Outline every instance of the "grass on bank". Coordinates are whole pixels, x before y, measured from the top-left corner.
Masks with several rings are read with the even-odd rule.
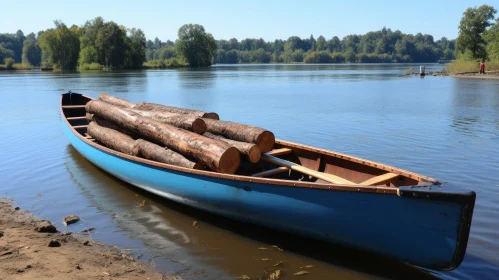
[[[444,71],[454,74],[460,73],[475,72],[479,72],[479,66],[480,62],[479,60],[473,61],[458,60],[454,60],[448,65],[444,67]],[[494,60],[492,61],[485,61],[485,71],[499,71],[499,60]]]

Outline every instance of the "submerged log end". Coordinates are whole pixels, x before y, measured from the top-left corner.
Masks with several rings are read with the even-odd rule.
[[[257,163],[260,161],[262,152],[261,152],[260,148],[256,145],[253,145],[250,149],[248,153],[248,156],[249,160],[253,163]]]
[[[268,152],[268,151],[272,150],[273,147],[275,143],[275,137],[273,133],[269,131],[263,131],[258,137],[256,141],[256,143],[260,149],[262,153]]]
[[[210,113],[205,113],[202,117],[204,118],[218,120],[220,119],[218,114],[213,112],[208,112]]]
[[[240,151],[234,147],[230,147],[224,152],[220,158],[218,171],[222,173],[233,174],[235,173],[239,166],[240,162]]]
[[[193,132],[198,133],[196,134],[201,134],[201,135],[206,132],[207,128],[205,121],[200,118],[196,118],[194,122],[192,124],[192,128]]]

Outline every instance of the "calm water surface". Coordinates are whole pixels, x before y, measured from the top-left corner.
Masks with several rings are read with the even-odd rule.
[[[189,279],[233,279],[244,274],[255,279],[282,260],[283,279],[294,279],[293,273],[302,270],[299,266],[314,265],[301,279],[358,279],[391,278],[498,279],[499,268],[499,80],[463,80],[446,77],[429,77],[401,76],[405,69],[419,65],[251,65],[217,66],[198,71],[178,70],[144,71],[102,73],[0,72],[0,194],[16,200],[17,204],[43,218],[52,220],[62,229],[61,217],[71,213],[79,214],[85,220],[66,229],[76,232],[88,227],[97,228],[90,235],[94,240],[128,248],[134,256],[153,264],[160,270]],[[470,239],[464,263],[453,272],[422,272],[400,263],[348,249],[326,245],[208,215],[144,193],[108,175],[88,162],[73,149],[63,135],[58,107],[60,94],[70,89],[96,98],[102,91],[133,101],[147,101],[217,112],[222,118],[264,127],[273,131],[280,138],[338,151],[396,166],[439,179],[455,189],[477,191],[477,200]],[[276,244],[285,251],[257,249]],[[427,71],[440,70],[440,65],[428,65]],[[192,227],[193,221],[198,221],[200,228]]]

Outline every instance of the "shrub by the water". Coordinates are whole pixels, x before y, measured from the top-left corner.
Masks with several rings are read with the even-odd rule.
[[[85,63],[81,65],[80,65],[79,69],[82,70],[105,70],[105,67],[98,63],[94,62],[92,63]]]
[[[10,58],[6,58],[4,61],[6,69],[14,69],[14,63],[15,63],[14,59]]]

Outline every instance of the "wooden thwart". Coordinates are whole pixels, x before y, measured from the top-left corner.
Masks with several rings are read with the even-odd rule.
[[[265,177],[280,173],[290,170],[288,169],[290,168],[282,166],[280,167],[279,167],[272,169],[256,173],[251,176],[255,177]]]
[[[72,109],[85,108],[85,105],[63,105],[62,108],[65,109]]]
[[[274,149],[266,153],[268,155],[273,156],[277,156],[285,154],[288,154],[292,152],[292,149],[286,148],[281,148],[279,149]]]
[[[80,125],[78,126],[73,126],[74,129],[88,128],[88,125]]]
[[[68,117],[67,120],[77,120],[86,119],[86,116],[82,116],[78,117]]]
[[[357,185],[350,181],[340,177],[334,175],[321,172],[310,169],[295,163],[284,160],[273,156],[268,154],[263,154],[262,159],[268,162],[281,166],[286,167],[290,169],[304,174],[309,175],[322,180],[335,184],[340,184]]]
[[[399,174],[391,173],[387,173],[385,174],[371,178],[361,183],[359,184],[369,186],[378,184],[386,182],[399,176],[400,176]]]

